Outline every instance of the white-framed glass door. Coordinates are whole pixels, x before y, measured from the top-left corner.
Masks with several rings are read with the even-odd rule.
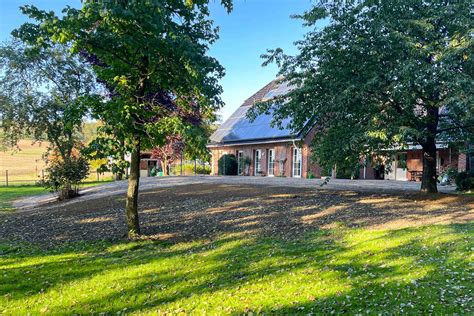
[[[259,149],[255,150],[254,165],[255,176],[262,172],[261,167],[261,151],[262,150]]]
[[[269,149],[268,152],[268,176],[274,176],[275,158],[275,150],[273,149]]]
[[[295,177],[301,177],[302,161],[302,157],[301,148],[293,148],[292,171],[292,176]]]
[[[238,175],[243,175],[243,169],[244,167],[242,163],[243,155],[243,151],[238,151],[237,154],[238,170]]]

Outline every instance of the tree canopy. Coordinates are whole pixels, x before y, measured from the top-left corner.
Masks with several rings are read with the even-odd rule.
[[[27,135],[32,137],[36,141],[48,141],[51,150],[56,150],[63,160],[70,157],[73,150],[80,142],[81,132],[83,120],[88,112],[89,104],[97,99],[97,92],[94,75],[91,69],[78,57],[70,54],[67,47],[60,45],[56,45],[45,48],[37,49],[18,40],[14,40],[0,47],[0,116],[3,139],[10,146],[15,146],[19,139]]]
[[[203,146],[200,135],[206,133],[207,122],[214,120],[214,111],[223,105],[219,95],[222,90],[217,81],[224,75],[224,70],[217,60],[207,55],[208,48],[218,37],[218,31],[209,17],[208,0],[164,1],[157,0],[107,1],[84,0],[81,9],[65,8],[61,18],[52,13],[40,10],[33,6],[23,6],[23,12],[38,23],[26,23],[16,31],[14,35],[38,46],[47,45],[51,42],[69,43],[73,52],[85,58],[92,66],[99,82],[106,87],[106,101],[98,102],[92,106],[92,115],[103,122],[100,132],[104,140],[114,140],[113,146],[98,147],[99,151],[112,153],[118,149],[131,154],[129,185],[126,206],[128,227],[130,237],[140,233],[137,208],[138,196],[140,152],[142,148],[150,149],[166,142],[167,135],[181,135],[187,145]],[[231,11],[231,1],[223,0],[222,4]]]
[[[435,144],[437,140],[465,140],[471,138],[474,130],[473,69],[473,38],[472,1],[419,0],[389,1],[373,0],[329,1],[321,0],[310,10],[298,16],[311,30],[296,44],[300,52],[295,56],[288,56],[280,49],[270,50],[261,57],[266,59],[264,65],[275,61],[280,67],[280,72],[296,89],[275,101],[260,103],[253,110],[253,115],[274,109],[274,123],[279,124],[285,118],[289,117],[293,119],[291,127],[297,131],[315,126],[317,132],[312,144],[314,158],[326,169],[335,165],[355,168],[362,156],[387,155],[386,149],[402,148],[410,143],[422,145],[424,153],[422,190],[436,193],[436,149]],[[318,21],[330,22],[326,27],[319,27]]]

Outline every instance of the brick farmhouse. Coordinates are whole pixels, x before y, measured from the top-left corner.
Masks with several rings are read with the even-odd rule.
[[[252,122],[246,117],[247,110],[257,102],[265,101],[277,96],[288,92],[290,88],[286,82],[277,79],[268,84],[245,101],[214,133],[208,146],[212,155],[212,175],[219,175],[218,162],[224,154],[234,154],[239,162],[238,175],[249,175],[297,177],[306,178],[310,176],[319,177],[327,175],[319,168],[318,164],[311,161],[311,150],[310,145],[315,133],[311,130],[308,134],[292,134],[290,130],[270,126],[271,114],[263,114],[259,116]],[[389,173],[382,172],[371,165],[370,161],[361,168],[357,176],[361,179],[378,179],[409,180],[416,181],[420,180],[422,171],[422,151],[420,146],[410,146],[407,150],[393,152],[394,157]],[[439,173],[451,166],[459,171],[466,170],[468,164],[466,155],[451,147],[446,143],[437,143],[437,169]],[[241,158],[246,158],[250,163],[244,166]],[[336,174],[333,169],[332,176]]]

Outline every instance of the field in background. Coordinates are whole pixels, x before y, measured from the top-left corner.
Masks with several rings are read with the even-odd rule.
[[[0,151],[0,186],[5,186],[7,183],[7,174],[8,176],[8,185],[31,185],[42,179],[44,172],[45,164],[43,156],[45,154],[48,143],[46,142],[32,144],[34,143],[30,140],[21,140],[18,144],[19,150]],[[113,179],[112,173],[97,174],[96,170],[91,170],[89,177],[84,182],[97,181],[108,181]]]
[[[36,181],[40,180],[42,175],[42,170],[44,169],[45,165],[43,158],[45,152],[48,144],[47,142],[33,144],[32,140],[21,140],[18,144],[20,149],[4,151],[0,151],[0,185],[5,185],[7,173],[8,171],[8,181],[13,185],[28,184],[32,184]]]

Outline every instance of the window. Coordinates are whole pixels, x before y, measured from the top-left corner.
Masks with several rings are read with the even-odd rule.
[[[243,168],[244,168],[242,161],[243,157],[243,151],[238,151],[237,154],[238,170],[238,175],[243,175],[243,170],[244,172]]]
[[[293,177],[301,177],[302,157],[301,149],[299,148],[293,148],[293,171],[292,173]]]
[[[274,175],[275,157],[275,150],[273,149],[269,149],[268,154],[268,176],[272,176]]]
[[[255,150],[255,160],[254,158],[255,166],[255,175],[257,175],[261,173],[262,172],[261,167],[261,150],[257,149],[259,150]]]

